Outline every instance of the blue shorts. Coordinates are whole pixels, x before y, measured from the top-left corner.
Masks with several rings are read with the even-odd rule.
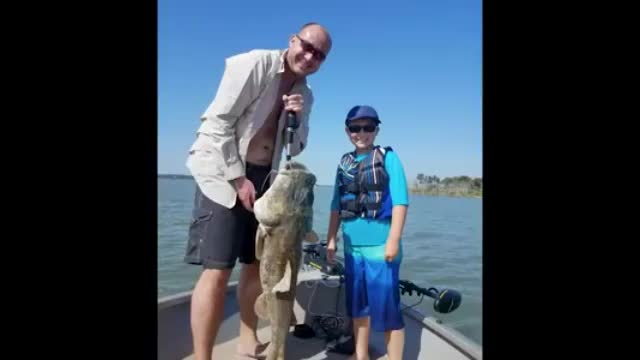
[[[400,310],[399,277],[399,269],[402,258],[401,245],[398,256],[391,262],[385,262],[384,257],[385,245],[367,246],[351,246],[347,241],[344,246],[345,264],[345,277],[347,314],[352,318],[370,317],[371,330],[382,332],[401,329],[405,326]]]

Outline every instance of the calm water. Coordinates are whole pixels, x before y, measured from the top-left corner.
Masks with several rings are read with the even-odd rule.
[[[482,199],[473,199],[419,196],[412,196],[403,235],[403,246],[404,256],[399,278],[410,280],[422,287],[451,288],[462,292],[462,305],[452,313],[435,315],[445,323],[482,345]],[[195,185],[192,180],[158,179],[158,297],[192,289],[200,271],[200,267],[184,264],[182,260],[186,243]],[[331,191],[331,187],[317,187],[314,208],[314,228],[322,241],[326,238]],[[432,299],[426,298],[417,308],[425,314],[433,314]],[[408,305],[415,303],[419,298],[405,295],[402,301]],[[231,280],[237,280],[239,265],[232,275]]]

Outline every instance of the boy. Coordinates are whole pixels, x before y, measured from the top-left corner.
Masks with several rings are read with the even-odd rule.
[[[401,360],[404,346],[404,324],[401,312],[398,280],[402,254],[400,239],[405,220],[408,203],[408,191],[402,163],[392,149],[375,146],[374,142],[381,122],[375,109],[369,106],[355,106],[348,113],[345,122],[347,135],[356,149],[343,156],[337,170],[328,231],[327,249],[329,261],[333,263],[336,246],[337,227],[342,223],[344,246],[347,314],[352,318],[356,344],[356,353],[350,359],[359,360],[368,360],[368,344],[370,329],[384,332],[387,346],[387,355],[389,360]]]

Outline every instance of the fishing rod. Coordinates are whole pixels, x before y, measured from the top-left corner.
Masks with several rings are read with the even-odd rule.
[[[286,130],[287,134],[286,153],[286,166],[289,166],[291,159],[291,145],[293,142],[293,138],[295,131],[299,126],[298,122],[296,118],[295,112],[291,111],[287,111],[287,126]]]
[[[340,262],[336,261],[333,263],[328,262],[326,246],[326,242],[322,242],[319,244],[312,244],[304,245],[303,250],[304,254],[303,263],[315,268],[324,274],[330,276],[340,276],[344,275],[344,266]]]

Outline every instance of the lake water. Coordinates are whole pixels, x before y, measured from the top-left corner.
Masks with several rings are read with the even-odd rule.
[[[423,313],[436,316],[445,324],[454,328],[478,343],[482,345],[482,199],[439,197],[412,195],[403,234],[403,260],[399,278],[409,280],[422,287],[451,288],[462,293],[462,305],[450,314],[433,314],[433,299],[427,297],[416,308]],[[195,185],[194,180],[174,179],[158,179],[158,298],[192,289],[201,270],[199,266],[187,265],[182,262],[191,215]],[[314,228],[322,241],[326,240],[332,187],[315,187]],[[419,299],[415,296],[404,295],[402,301],[409,306]],[[238,280],[238,265],[234,270],[231,280]]]

